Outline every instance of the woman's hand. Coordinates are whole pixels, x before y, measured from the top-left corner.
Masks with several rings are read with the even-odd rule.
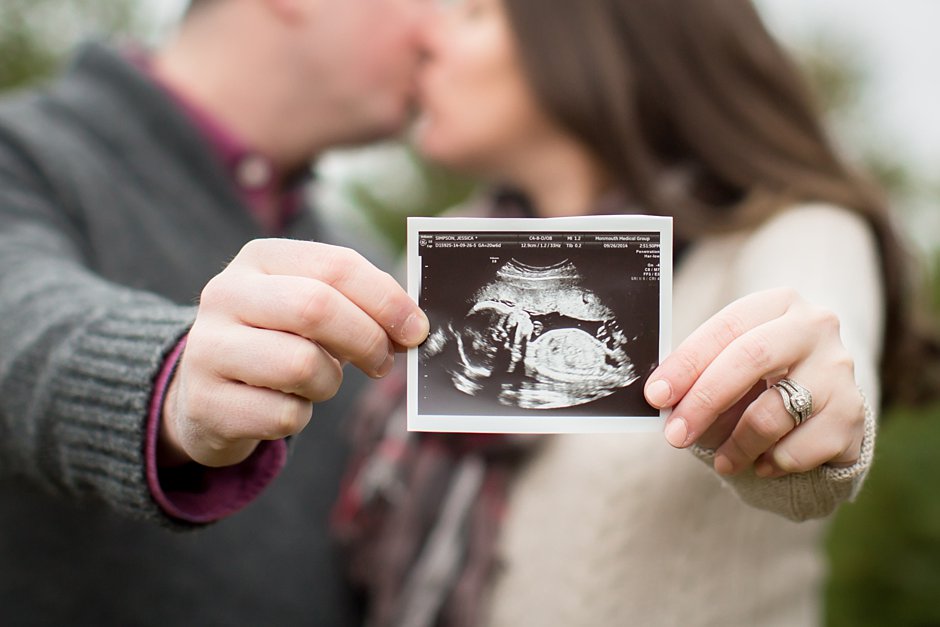
[[[697,329],[652,373],[645,387],[646,398],[653,406],[674,408],[665,426],[665,438],[674,446],[682,449],[695,443],[715,451],[714,469],[721,474],[735,474],[753,465],[758,476],[773,477],[808,471],[824,464],[849,466],[859,459],[864,432],[865,401],[855,382],[853,361],[840,339],[840,325],[836,314],[807,302],[793,289],[777,289],[751,294],[727,306]],[[812,414],[800,426],[785,408],[780,390],[769,386],[783,378],[792,379],[810,391],[814,405]]]

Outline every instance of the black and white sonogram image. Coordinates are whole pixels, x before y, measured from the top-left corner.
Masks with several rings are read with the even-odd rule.
[[[420,277],[419,304],[428,315],[432,326],[428,340],[418,349],[417,413],[434,416],[657,417],[661,414],[643,400],[643,382],[659,361],[661,313],[660,309],[661,235],[659,231],[417,231]]]

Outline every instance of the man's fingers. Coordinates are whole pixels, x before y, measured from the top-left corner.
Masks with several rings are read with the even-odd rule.
[[[272,240],[255,240],[247,244],[231,264],[235,269],[246,267],[265,274],[306,277],[332,286],[379,324],[394,342],[407,347],[416,346],[425,339],[429,327],[427,318],[393,277],[377,268],[358,253],[350,249],[318,243],[276,239]]]
[[[384,376],[392,367],[396,345],[413,346],[426,339],[428,319],[392,277],[350,250],[321,244],[287,240],[258,240],[247,244],[227,268],[206,285],[181,363],[175,403],[169,404],[174,436],[188,455],[204,465],[216,466],[236,464],[250,454],[259,440],[274,440],[298,433],[310,419],[312,403],[333,396],[342,382],[342,363],[349,361],[371,376]]]
[[[223,333],[216,333],[214,337],[203,337],[204,342],[191,344],[194,351],[200,350],[196,346],[204,346],[216,356],[206,356],[215,374],[220,378],[299,396],[313,402],[326,401],[335,395],[343,380],[342,366],[339,362],[316,343],[293,334],[244,326],[238,327],[228,326]],[[201,357],[196,354],[190,357],[197,358]]]
[[[205,381],[186,390],[189,419],[181,426],[190,432],[181,434],[190,445],[186,450],[196,462],[208,466],[228,466],[244,460],[260,440],[277,440],[299,433],[310,421],[313,408],[312,403],[297,396],[220,379],[215,381]]]
[[[798,297],[795,291],[787,288],[781,288],[748,295],[732,303],[716,314],[696,330],[671,353],[650,376],[645,388],[646,398],[655,407],[671,407],[685,396],[712,361],[734,341],[755,327],[781,316]]]
[[[218,277],[210,282],[203,292],[202,305],[236,315],[240,323],[252,327],[282,331],[301,336],[317,343],[338,359],[350,362],[371,376],[381,376],[387,373],[393,361],[394,349],[385,330],[372,318],[333,287],[320,281],[296,276],[247,274],[234,281],[232,277]],[[227,333],[233,326],[226,325]]]

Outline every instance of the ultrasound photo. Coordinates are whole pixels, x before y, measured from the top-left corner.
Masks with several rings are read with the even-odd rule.
[[[660,426],[661,413],[646,403],[641,392],[647,376],[657,366],[668,346],[668,328],[671,316],[671,221],[667,218],[640,216],[601,216],[582,218],[533,219],[409,218],[409,289],[429,317],[432,329],[426,343],[409,353],[409,428],[416,430],[485,432],[583,432],[646,430]]]

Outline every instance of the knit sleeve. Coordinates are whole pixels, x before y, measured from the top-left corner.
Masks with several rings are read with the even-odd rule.
[[[158,296],[109,283],[87,269],[91,255],[81,247],[80,229],[24,158],[0,150],[0,479],[27,482],[70,499],[100,503],[125,514],[173,525],[150,496],[146,479],[143,448],[146,418],[153,382],[167,354],[187,330],[195,316],[193,308],[176,305]]]
[[[736,262],[734,279],[736,298],[764,289],[787,286],[796,289],[808,301],[832,310],[840,319],[842,340],[854,360],[857,384],[866,398],[865,432],[860,459],[849,468],[822,466],[811,471],[772,479],[760,478],[751,470],[724,479],[747,504],[774,512],[793,520],[804,520],[828,516],[844,501],[853,499],[860,489],[871,464],[876,435],[876,414],[880,392],[878,365],[883,338],[883,289],[877,247],[872,233],[862,218],[846,210],[826,205],[807,205],[790,209],[771,219],[749,238]],[[694,455],[709,465],[713,463],[714,451],[696,446],[691,448]]]

